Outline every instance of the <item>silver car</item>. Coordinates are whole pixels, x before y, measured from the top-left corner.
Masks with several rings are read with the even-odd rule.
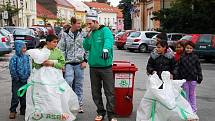
[[[125,47],[127,49],[130,51],[138,50],[140,52],[147,52],[148,50],[148,45],[150,44],[151,40],[151,39],[153,36],[158,34],[160,32],[154,31],[137,31],[130,33],[130,34],[127,39]]]
[[[167,39],[168,45],[172,50],[175,50],[175,47],[178,40],[179,40],[184,36],[186,35],[182,33],[167,33],[168,41]],[[153,36],[149,45],[148,46],[149,51],[155,50],[154,49],[156,46],[156,39],[157,35],[156,35],[154,36]]]

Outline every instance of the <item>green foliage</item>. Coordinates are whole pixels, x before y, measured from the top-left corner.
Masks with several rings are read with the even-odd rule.
[[[132,29],[132,23],[131,16],[130,12],[132,8],[132,4],[130,3],[134,0],[121,0],[119,5],[117,6],[124,11],[121,12],[123,12],[124,20],[124,28],[125,30],[129,30]]]
[[[215,8],[215,4],[214,0],[206,0],[208,1],[202,0],[176,0],[169,9],[165,9],[158,11],[157,11],[152,14],[156,17],[153,18],[156,19],[160,20],[162,28],[161,27],[162,31],[173,32],[192,33],[215,33],[215,13],[214,15]]]

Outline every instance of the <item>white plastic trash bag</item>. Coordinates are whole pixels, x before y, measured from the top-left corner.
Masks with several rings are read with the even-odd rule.
[[[186,99],[181,95],[182,88],[181,87],[185,80],[171,80],[170,77],[170,73],[166,71],[161,74],[161,76],[162,80],[160,80],[157,74],[154,74],[149,77],[149,83],[146,91],[138,109],[137,110],[137,114],[136,121],[184,121],[192,119],[199,119],[197,115],[193,113],[192,109],[190,105]],[[159,88],[163,83],[163,89],[159,89]]]
[[[25,121],[74,121],[78,112],[79,107],[78,98],[77,96],[64,79],[63,77],[62,70],[57,69],[53,67],[42,67],[39,69],[34,69],[30,78],[30,80],[27,85],[23,86],[18,92],[19,94],[17,95],[22,95],[24,91],[22,91],[27,89],[26,98],[26,108]],[[43,50],[41,51],[36,49],[32,49],[28,54],[33,58],[34,62],[38,62],[41,63],[46,60],[47,56],[51,55],[49,54]]]

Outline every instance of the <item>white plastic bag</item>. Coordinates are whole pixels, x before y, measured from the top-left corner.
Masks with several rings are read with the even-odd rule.
[[[157,74],[154,74],[149,77],[149,84],[143,98],[137,111],[137,114],[136,121],[184,121],[188,119],[199,119],[197,115],[193,113],[192,109],[190,105],[187,101],[180,93],[182,89],[181,88],[182,84],[186,81],[184,80],[171,80],[170,77],[170,73],[168,72],[163,72],[161,76],[163,81],[163,89],[158,89],[160,86],[162,82],[159,78]]]
[[[26,108],[25,121],[73,121],[77,118],[76,117],[79,107],[78,98],[77,96],[64,79],[63,77],[62,70],[57,69],[53,67],[42,67],[39,69],[34,69],[30,78],[30,82],[28,83],[26,97]],[[42,51],[35,49],[30,51],[29,50],[29,54],[35,62],[42,63],[42,61],[45,61],[50,54],[43,50]]]

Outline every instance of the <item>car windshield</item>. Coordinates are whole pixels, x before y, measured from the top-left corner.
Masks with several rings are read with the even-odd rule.
[[[141,36],[140,35],[142,34],[139,32],[133,32],[128,36],[134,38]]]
[[[179,40],[191,40],[192,38],[192,36],[191,35],[187,35],[183,37]]]
[[[2,35],[6,36],[10,34],[10,32],[4,29],[2,29],[0,30]]]
[[[115,36],[121,36],[126,32],[120,32]]]
[[[15,29],[13,34],[16,35],[33,35],[33,32],[29,29]]]

